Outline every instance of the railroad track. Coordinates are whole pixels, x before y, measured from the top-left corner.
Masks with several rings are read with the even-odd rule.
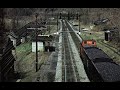
[[[64,22],[61,23],[63,23],[63,27],[62,38],[63,36],[62,41],[63,41],[62,44],[63,42],[62,50],[63,48],[62,53],[63,56],[62,57],[63,62],[62,63],[62,73],[63,71],[62,76],[62,81],[65,82],[78,82],[79,81],[79,77],[77,69],[74,58],[70,43],[68,36],[69,33],[65,31],[69,31],[68,30]]]
[[[76,36],[75,32],[73,32],[72,28],[70,26],[67,22],[68,21],[65,21],[68,28],[72,37],[72,39],[73,39],[77,49],[80,50],[80,43],[81,43],[77,36]]]
[[[110,45],[105,43],[101,40],[98,40],[98,44],[99,43],[103,45],[111,50],[118,55],[120,55],[119,52],[118,52],[113,49],[115,47],[110,48],[112,47]]]

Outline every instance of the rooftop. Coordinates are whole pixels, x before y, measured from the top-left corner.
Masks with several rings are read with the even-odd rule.
[[[40,35],[37,37],[38,41],[52,41],[54,37],[51,35]],[[34,37],[33,36],[32,41],[36,41],[36,38]]]

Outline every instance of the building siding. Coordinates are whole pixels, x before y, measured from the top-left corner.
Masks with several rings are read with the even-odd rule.
[[[44,51],[44,47],[43,42],[38,42],[38,51]],[[36,42],[32,42],[32,52],[36,52]]]

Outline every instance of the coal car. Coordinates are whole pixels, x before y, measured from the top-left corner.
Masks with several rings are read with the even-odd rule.
[[[96,42],[95,40],[83,40],[81,44],[80,45],[80,55],[82,59],[86,73],[87,73],[88,77],[89,78],[91,82],[119,82],[120,80],[120,65],[119,65],[112,60],[105,52],[97,47]]]

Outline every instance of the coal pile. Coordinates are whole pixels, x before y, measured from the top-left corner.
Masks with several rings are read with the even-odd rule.
[[[87,54],[91,61],[92,59],[94,63],[95,62],[98,62],[96,61],[101,62],[99,61],[103,62],[101,61],[112,62],[113,61],[107,54],[100,49],[96,47],[85,47],[86,54]]]
[[[98,62],[100,63],[95,63],[95,65],[97,68],[97,69],[104,80],[106,82],[119,82],[120,80],[120,66],[114,63],[106,62]]]
[[[108,58],[105,58],[101,57],[103,58],[97,58],[91,61],[95,62],[93,63],[102,62],[113,62],[114,63],[112,59]]]

